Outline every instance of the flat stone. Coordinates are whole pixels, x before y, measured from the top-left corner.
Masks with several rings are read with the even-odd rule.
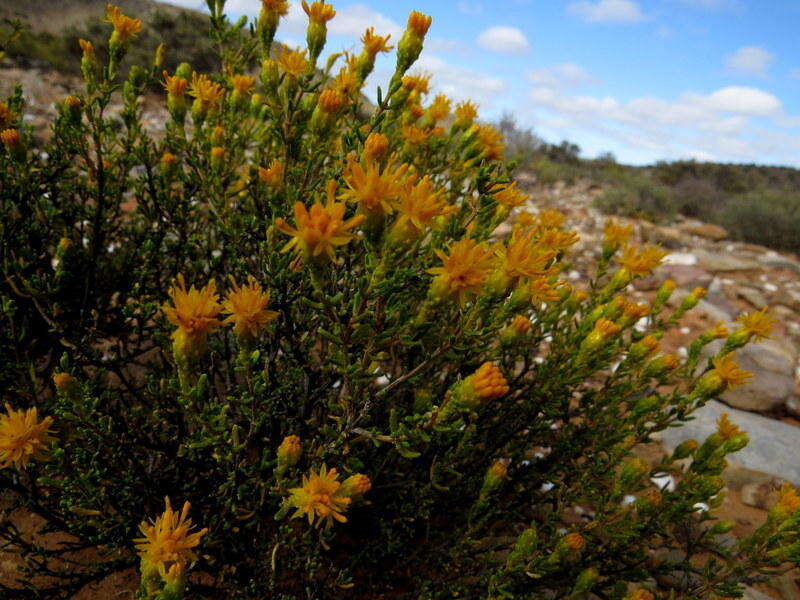
[[[720,226],[706,223],[703,223],[687,227],[687,231],[693,235],[714,241],[720,241],[725,239],[729,236],[727,230]]]
[[[750,443],[742,450],[728,457],[729,462],[737,463],[747,469],[779,477],[796,485],[800,485],[800,462],[796,458],[797,448],[800,448],[800,428],[749,412],[735,409],[715,400],[711,400],[693,413],[694,420],[686,423],[681,427],[670,428],[662,432],[661,439],[669,449],[673,449],[680,443],[689,439],[694,439],[701,443],[717,429],[717,420],[721,414],[728,413],[731,421],[748,432]]]
[[[736,295],[748,302],[752,306],[759,310],[769,305],[769,303],[765,297],[756,289],[748,287],[741,287],[736,290]]]
[[[713,272],[726,272],[743,271],[760,269],[762,265],[754,261],[739,257],[732,254],[720,253],[711,252],[705,249],[698,249],[693,252],[698,260],[698,264],[702,267]]]
[[[737,359],[741,367],[755,375],[749,384],[726,391],[720,398],[726,403],[737,408],[759,412],[770,412],[783,409],[788,401],[795,396],[795,378],[796,358],[790,350],[781,344],[771,340],[764,340],[760,342],[750,344],[737,352]]]
[[[680,264],[665,264],[656,271],[657,276],[663,281],[669,279],[675,281],[678,285],[678,287],[692,289],[698,286],[706,288],[710,285],[713,277],[709,272],[698,267]]]

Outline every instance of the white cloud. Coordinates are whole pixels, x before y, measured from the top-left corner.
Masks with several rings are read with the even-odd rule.
[[[530,115],[535,123],[544,124],[543,134],[587,141],[595,150],[612,148],[622,159],[635,161],[695,157],[712,157],[718,160],[772,162],[786,164],[800,164],[797,153],[800,148],[800,136],[788,133],[788,126],[800,127],[799,119],[785,115],[780,100],[770,93],[751,87],[727,87],[705,94],[685,93],[672,100],[653,97],[639,97],[624,102],[610,96],[569,94],[563,88],[541,85],[531,90],[529,97],[536,108]]]
[[[501,79],[476,71],[454,65],[436,56],[423,53],[423,54],[415,65],[415,70],[420,70],[434,75],[431,81],[434,91],[440,91],[457,100],[474,100],[484,107],[490,106],[506,89],[505,82]]]
[[[780,100],[771,94],[755,88],[731,86],[716,91],[712,94],[699,100],[714,110],[742,115],[757,116],[768,116],[780,113],[782,106]]]
[[[632,0],[598,0],[593,2],[588,0],[582,0],[571,4],[567,8],[569,13],[577,16],[590,23],[630,23],[642,21],[646,19],[638,3]]]
[[[336,9],[336,16],[328,24],[328,30],[330,34],[355,38],[359,38],[368,27],[374,27],[376,32],[381,35],[392,34],[392,40],[398,40],[404,28],[393,20],[363,4],[356,4]],[[283,32],[296,35],[304,35],[307,27],[308,19],[299,2],[295,2],[290,5],[290,11],[282,21],[279,32]],[[235,0],[239,2],[246,2],[250,4],[249,0]]]
[[[534,83],[538,85],[554,88],[565,87],[573,87],[593,83],[595,80],[581,67],[574,63],[568,62],[535,69],[528,73],[528,78]]]
[[[530,50],[530,45],[526,37],[522,31],[514,27],[504,26],[494,26],[485,30],[478,36],[477,41],[478,45],[493,52],[521,54]]]
[[[775,56],[760,46],[746,46],[740,48],[735,52],[726,58],[726,65],[729,70],[737,74],[741,75],[762,77],[766,76],[767,69],[774,60]]]

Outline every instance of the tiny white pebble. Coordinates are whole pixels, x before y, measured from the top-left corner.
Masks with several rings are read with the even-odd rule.
[[[546,492],[552,490],[555,486],[552,482],[546,482],[541,485],[541,491]]]
[[[625,495],[622,501],[622,506],[627,506],[631,504],[636,501],[636,497],[632,495]]]
[[[657,476],[651,477],[651,482],[663,490],[672,491],[675,489],[675,482],[671,475],[663,475],[661,476]]]
[[[775,285],[771,283],[765,283],[764,288],[766,291],[773,292],[777,292],[779,288]]]
[[[710,508],[707,504],[700,502],[699,502],[694,505],[696,512],[706,512],[710,510]]]
[[[680,333],[684,335],[688,335],[691,331],[692,330],[688,327],[684,327],[686,326],[680,328]]]
[[[688,357],[688,351],[686,347],[680,347],[677,349],[677,353],[679,357],[684,358]]]

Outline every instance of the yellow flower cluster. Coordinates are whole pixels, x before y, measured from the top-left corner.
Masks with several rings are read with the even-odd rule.
[[[52,418],[48,416],[43,419],[39,420],[38,411],[35,407],[24,410],[15,410],[6,402],[6,412],[0,416],[0,468],[7,468],[13,466],[19,469],[26,467],[32,459],[46,459],[48,445],[55,439],[51,434]]]
[[[347,519],[344,515],[352,502],[360,498],[371,489],[372,484],[368,477],[362,474],[356,474],[343,481],[339,481],[339,474],[336,468],[328,470],[324,463],[317,471],[311,470],[309,474],[303,476],[301,486],[288,490],[289,496],[285,502],[288,507],[296,509],[291,518],[306,517],[310,525],[323,525],[328,528],[334,521],[345,523]]]

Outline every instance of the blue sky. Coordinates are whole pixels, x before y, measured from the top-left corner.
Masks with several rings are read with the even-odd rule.
[[[796,43],[800,21],[800,2],[789,0],[440,0],[415,1],[343,0],[333,3],[338,15],[330,24],[329,50],[358,49],[358,36],[369,25],[397,40],[410,10],[418,9],[435,18],[418,69],[433,74],[437,88],[459,99],[469,98],[479,102],[483,119],[495,119],[507,110],[549,142],[567,139],[579,144],[588,158],[609,150],[623,162],[641,164],[663,159],[690,159],[800,166],[800,46]],[[278,38],[297,46],[303,41],[306,18],[297,1],[279,31]],[[259,0],[228,0],[227,9],[231,15],[257,14]],[[393,67],[393,56],[382,59],[368,85],[373,88],[385,82]],[[200,0],[171,0],[176,3],[198,9]]]

